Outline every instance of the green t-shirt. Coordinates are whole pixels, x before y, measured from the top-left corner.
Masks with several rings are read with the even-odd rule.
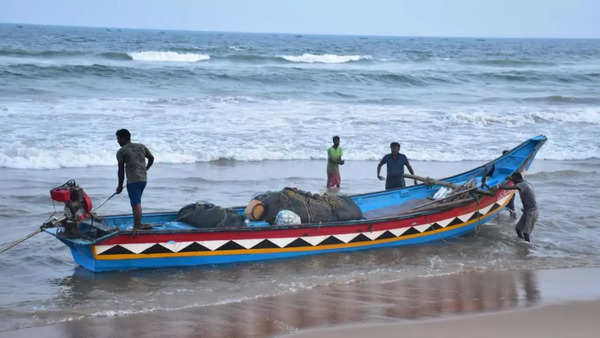
[[[342,157],[343,153],[342,149],[339,145],[336,150],[333,146],[328,149],[328,170],[331,169],[337,169],[339,165],[337,163]]]

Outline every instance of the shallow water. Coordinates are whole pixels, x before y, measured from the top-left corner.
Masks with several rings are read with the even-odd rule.
[[[600,245],[598,194],[600,160],[580,161],[536,161],[530,171],[529,179],[536,191],[540,208],[540,219],[533,234],[533,246],[519,241],[514,233],[512,221],[505,212],[497,219],[465,237],[428,245],[316,256],[297,259],[221,266],[100,273],[94,274],[77,267],[65,246],[46,234],[41,234],[4,253],[0,265],[0,313],[4,319],[0,325],[1,331],[72,320],[149,313],[164,310],[195,309],[279,295],[288,295],[318,287],[368,282],[375,284],[411,278],[421,278],[472,271],[488,271],[600,266],[597,256]],[[313,191],[324,191],[325,162],[321,161],[265,161],[255,162],[221,161],[183,165],[158,165],[150,170],[148,187],[143,202],[146,211],[175,210],[189,202],[203,199],[225,206],[245,204],[256,193],[288,186],[296,186]],[[47,190],[72,177],[76,178],[97,204],[112,193],[116,180],[115,167],[93,167],[46,170],[0,169],[4,189],[0,194],[0,225],[4,232],[0,245],[5,245],[31,231],[44,220],[53,209]],[[349,161],[342,167],[343,193],[357,193],[381,189],[383,184],[374,178],[376,161]],[[416,162],[412,163],[418,173],[435,177],[448,176],[481,164],[476,161],[454,162]],[[120,195],[99,210],[106,214],[130,212],[126,195]]]

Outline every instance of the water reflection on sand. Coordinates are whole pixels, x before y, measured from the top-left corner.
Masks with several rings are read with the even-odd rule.
[[[506,272],[467,273],[430,278],[421,278],[385,283],[355,283],[318,288],[285,295],[262,298],[221,305],[217,305],[173,311],[162,311],[111,318],[68,322],[56,327],[55,334],[72,337],[93,336],[175,336],[230,337],[266,336],[291,332],[299,329],[370,322],[386,322],[438,317],[467,313],[505,310],[535,305],[541,300],[541,293],[538,288],[535,270],[534,271]]]

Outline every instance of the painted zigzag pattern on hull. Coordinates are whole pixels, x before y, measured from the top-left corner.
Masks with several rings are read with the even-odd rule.
[[[360,243],[362,245],[368,245],[382,240],[397,239],[459,226],[474,222],[490,215],[507,203],[512,194],[510,194],[495,203],[475,211],[452,218],[439,221],[432,223],[386,230],[345,234],[316,236],[227,240],[196,241],[182,242],[140,243],[105,245],[95,245],[95,255],[99,258],[108,258],[118,255],[133,255],[142,258],[146,255],[159,254],[177,254],[211,252],[221,252],[225,254],[232,250],[247,250],[251,254],[252,250],[271,249],[302,248],[315,248],[333,245]]]

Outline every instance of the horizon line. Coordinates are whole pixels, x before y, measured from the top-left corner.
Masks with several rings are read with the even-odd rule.
[[[35,23],[13,22],[0,22],[0,25],[15,25],[20,26],[24,25],[33,26],[63,27],[70,28],[116,29],[135,30],[158,31],[187,32],[208,33],[226,33],[249,34],[270,34],[293,35],[320,36],[336,36],[359,37],[377,37],[400,38],[455,38],[478,39],[540,39],[573,40],[596,40],[600,39],[599,37],[569,37],[535,36],[492,36],[450,35],[446,36],[438,35],[400,35],[378,34],[368,34],[364,33],[358,34],[328,33],[311,33],[289,32],[267,32],[253,31],[213,30],[190,29],[172,28],[146,28],[136,27],[114,26],[108,26],[92,25],[88,26],[65,24],[45,24]]]

